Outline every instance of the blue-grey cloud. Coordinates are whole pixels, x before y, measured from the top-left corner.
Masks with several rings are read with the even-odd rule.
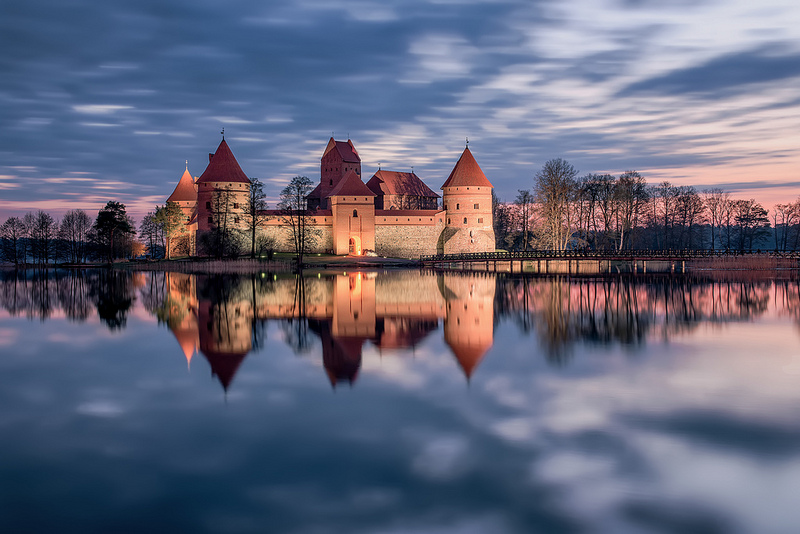
[[[202,173],[208,153],[216,148],[222,126],[245,172],[275,186],[267,193],[276,198],[282,180],[301,173],[317,179],[319,155],[332,131],[341,139],[349,134],[360,149],[368,174],[380,161],[391,168],[414,169],[435,189],[445,180],[467,137],[502,198],[513,198],[517,189],[529,186],[533,172],[550,157],[566,157],[583,171],[728,164],[721,151],[675,150],[676,145],[719,144],[729,139],[718,131],[660,136],[653,133],[675,127],[731,121],[731,110],[717,110],[715,117],[697,117],[673,102],[642,112],[640,99],[658,88],[658,78],[629,83],[654,54],[669,55],[675,24],[655,15],[665,8],[645,2],[607,2],[590,22],[573,12],[575,5],[513,0],[488,3],[415,0],[374,3],[303,0],[288,3],[239,0],[234,2],[126,0],[107,6],[84,0],[65,2],[44,0],[34,3],[14,2],[3,6],[0,25],[0,218],[49,201],[51,206],[99,206],[112,195],[127,203],[161,203],[181,175],[186,158],[193,175]],[[749,52],[731,56],[730,47],[719,45],[719,59],[707,65],[718,72],[742,59],[739,71],[761,82],[756,93],[769,96],[738,119],[750,128],[777,106],[791,112],[799,107],[795,97],[777,93],[765,82],[785,82],[796,69],[796,56],[774,35],[771,48],[751,46]],[[733,93],[723,84],[690,82],[699,67],[665,75],[670,96],[726,97]],[[643,21],[619,24],[632,12]],[[738,84],[740,94],[758,84]],[[766,148],[763,154],[748,153],[748,158],[770,157]]]
[[[722,95],[741,93],[753,85],[800,77],[800,53],[779,53],[769,48],[761,48],[722,56],[698,65],[671,71],[665,74],[630,84],[617,94],[622,97],[642,93],[649,93],[667,95],[680,95],[689,94],[704,98],[718,98]]]

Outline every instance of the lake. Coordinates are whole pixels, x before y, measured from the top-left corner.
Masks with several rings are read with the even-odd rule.
[[[0,520],[5,532],[458,533],[791,533],[800,526],[800,286],[795,280],[702,276],[534,277],[406,271],[317,273],[303,278],[264,272],[245,276],[89,271],[6,272],[0,280]]]

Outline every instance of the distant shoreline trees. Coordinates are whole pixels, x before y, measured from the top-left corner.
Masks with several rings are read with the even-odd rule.
[[[493,201],[497,248],[512,250],[540,249],[561,250],[627,250],[704,249],[709,248],[742,252],[771,249],[786,251],[800,248],[800,198],[792,203],[776,205],[772,214],[754,199],[733,199],[721,189],[710,189],[699,192],[692,186],[676,186],[666,181],[650,186],[643,175],[631,169],[618,176],[590,174],[580,177],[572,165],[558,157],[548,161],[534,174],[532,189],[520,190],[513,203]]]

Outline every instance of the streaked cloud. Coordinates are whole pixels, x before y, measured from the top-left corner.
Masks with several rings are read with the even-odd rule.
[[[682,184],[724,184],[769,203],[791,194],[800,168],[800,102],[796,90],[800,69],[800,7],[788,0],[666,3],[642,0],[478,1],[389,0],[385,2],[308,0],[272,5],[237,2],[224,6],[177,0],[156,3],[127,0],[99,8],[88,0],[42,0],[34,5],[22,4],[0,19],[0,120],[6,126],[0,134],[0,174],[17,175],[13,168],[27,167],[25,185],[3,191],[0,218],[83,192],[89,205],[96,194],[92,182],[69,184],[70,189],[33,187],[40,180],[88,170],[93,180],[132,184],[119,192],[119,200],[140,207],[139,193],[167,198],[188,160],[191,173],[200,175],[223,127],[245,172],[275,186],[267,195],[276,198],[282,184],[299,172],[317,180],[319,157],[330,134],[354,139],[369,176],[381,162],[384,168],[413,169],[436,190],[446,178],[466,139],[502,198],[510,199],[548,158],[565,157],[583,172],[642,170],[651,182],[666,179]],[[763,180],[786,187],[758,186]]]

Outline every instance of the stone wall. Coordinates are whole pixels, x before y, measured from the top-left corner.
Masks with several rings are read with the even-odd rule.
[[[443,228],[442,224],[435,223],[433,224],[376,224],[375,231],[376,253],[381,256],[417,259],[421,255],[436,254],[436,247],[439,236]]]
[[[259,229],[259,234],[274,239],[276,244],[276,251],[281,252],[294,252],[294,248],[291,229],[288,225],[269,224]],[[309,229],[315,230],[317,235],[315,246],[312,247],[306,252],[311,253],[325,253],[330,252],[333,248],[333,242],[332,227],[329,225],[309,225]]]
[[[456,228],[449,226],[444,229],[439,238],[437,246],[437,253],[450,254],[469,253],[495,251],[495,235],[492,227],[472,228]]]

